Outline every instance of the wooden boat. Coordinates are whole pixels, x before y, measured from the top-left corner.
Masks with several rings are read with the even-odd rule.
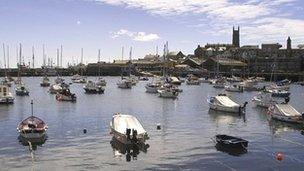
[[[268,108],[268,114],[270,114],[271,118],[274,119],[279,120],[285,122],[295,123],[302,124],[304,123],[304,113],[302,114],[301,114],[294,108],[290,105],[286,103],[282,104],[277,104],[273,105]]]
[[[11,92],[10,93],[10,89],[8,85],[4,84],[0,84],[0,104],[10,104],[14,103],[14,98]]]
[[[19,132],[21,136],[27,139],[37,139],[41,138],[45,135],[48,128],[47,124],[41,119],[33,115],[33,101],[31,102],[32,108],[32,115],[29,117],[20,122],[17,127],[17,131]]]
[[[219,134],[215,136],[215,141],[219,144],[225,147],[236,148],[247,148],[248,146],[248,141],[241,138],[236,137],[222,134]]]
[[[118,113],[113,115],[112,120],[110,123],[110,126],[111,130],[110,134],[112,134],[115,139],[124,144],[144,143],[149,138],[147,133],[143,127],[137,119],[137,118],[131,115],[126,115]]]
[[[61,101],[68,101],[75,102],[76,100],[76,95],[70,92],[70,90],[66,88],[63,89],[58,92],[57,92],[56,96],[56,100]]]
[[[224,94],[219,94],[219,95],[211,97],[208,99],[207,100],[208,104],[209,103],[210,110],[211,109],[219,111],[235,113],[240,113],[238,114],[245,113],[247,102],[245,102],[243,106],[240,105],[233,101],[227,96]]]
[[[97,94],[97,93],[99,94],[104,93],[104,89],[105,90],[102,86],[98,86],[97,84],[90,80],[89,80],[85,86],[83,87],[86,93],[93,94]]]

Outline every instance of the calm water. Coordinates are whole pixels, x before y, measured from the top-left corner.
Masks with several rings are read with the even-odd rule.
[[[278,122],[269,122],[265,111],[256,107],[251,102],[247,107],[246,117],[242,117],[213,112],[209,112],[206,101],[207,97],[223,91],[212,88],[209,84],[203,84],[199,86],[192,86],[182,85],[181,87],[184,91],[177,100],[159,98],[157,95],[145,93],[144,82],[140,82],[131,90],[118,89],[116,83],[119,77],[105,77],[108,83],[104,94],[98,95],[87,95],[82,88],[82,84],[71,84],[71,91],[77,93],[77,103],[56,101],[54,96],[47,92],[48,88],[42,88],[39,84],[42,78],[22,78],[30,90],[30,97],[16,97],[15,104],[8,106],[0,106],[0,128],[1,132],[0,147],[0,170],[111,170],[212,170],[304,170],[304,137],[301,133],[301,128],[292,126]],[[136,158],[131,156],[131,161],[127,162],[128,155],[120,154],[113,149],[110,143],[112,138],[109,134],[109,122],[112,116],[116,112],[131,114],[139,119],[151,137],[147,142],[150,146],[146,152],[140,151]],[[35,150],[32,157],[28,146],[24,146],[19,142],[16,127],[21,120],[30,115],[30,99],[34,99],[34,114],[48,123],[49,129],[47,133],[48,137],[45,143]],[[250,141],[247,153],[237,156],[217,150],[211,138],[217,133],[222,133],[240,136]],[[291,89],[291,104],[300,111],[304,111],[304,87],[293,85]],[[250,102],[252,97],[258,92],[247,92],[243,93],[230,93],[233,99],[242,103],[246,101]],[[280,162],[275,159],[276,152],[282,152],[286,158]],[[156,126],[159,122],[162,126],[162,130],[156,130]],[[83,134],[84,127],[88,130],[87,134]],[[65,78],[69,83],[71,78]]]

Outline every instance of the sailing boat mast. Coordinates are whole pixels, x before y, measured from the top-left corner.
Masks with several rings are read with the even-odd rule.
[[[33,100],[31,100],[31,115],[33,118]]]
[[[62,62],[63,58],[62,60],[63,56],[63,46],[61,44],[60,51],[60,67],[62,67]]]
[[[9,54],[9,45],[7,45],[7,67],[9,70],[9,57],[10,59]]]
[[[6,56],[5,51],[5,46],[3,42],[3,46],[4,60],[4,66],[5,72],[5,76],[7,76],[6,69],[6,58],[5,54]]]
[[[129,71],[129,78],[131,75],[131,68],[132,54],[132,45],[130,48],[129,61],[128,67]]]
[[[123,64],[124,52],[124,46],[122,46],[122,62]],[[123,79],[123,66],[121,66],[121,79]]]
[[[98,49],[98,69],[99,69],[98,73],[99,71],[98,75],[100,76],[100,58],[101,52],[100,54],[100,49]]]
[[[34,46],[32,46],[32,66],[33,70],[35,66],[34,64],[35,60],[34,51]]]

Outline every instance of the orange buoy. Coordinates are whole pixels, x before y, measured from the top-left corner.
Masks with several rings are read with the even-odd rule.
[[[276,158],[278,161],[282,161],[284,159],[284,155],[282,153],[278,153],[276,154]]]

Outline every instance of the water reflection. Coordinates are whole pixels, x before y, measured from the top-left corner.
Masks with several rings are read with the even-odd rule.
[[[215,147],[218,150],[216,151],[220,151],[228,154],[234,156],[240,156],[246,153],[247,153],[247,149],[245,148],[233,148],[224,146],[219,143],[217,143]]]
[[[29,139],[22,137],[24,136],[19,135],[18,138],[20,144],[24,146],[28,146],[30,151],[34,151],[38,149],[37,148],[38,146],[42,147],[42,145],[46,142],[47,138],[47,135],[44,136],[40,138],[33,139]]]
[[[246,122],[246,115],[242,115],[226,112],[217,111],[210,109],[209,109],[208,113],[213,120],[217,123],[222,124],[230,124],[234,123],[239,119],[243,119],[244,122]]]
[[[271,119],[269,122],[270,129],[273,135],[277,135],[282,134],[285,132],[297,131],[301,133],[302,135],[304,134],[303,129],[304,131],[304,126],[299,124],[295,124],[284,122],[279,121]]]
[[[140,154],[140,150],[141,151],[145,153],[146,153],[148,148],[149,148],[149,144],[139,143],[141,144],[127,144],[129,145],[123,144],[115,139],[116,138],[112,138],[111,143],[112,149],[113,147],[114,157],[120,157],[123,155],[127,156],[126,157],[126,161],[129,162],[132,160],[137,160],[137,156]]]

